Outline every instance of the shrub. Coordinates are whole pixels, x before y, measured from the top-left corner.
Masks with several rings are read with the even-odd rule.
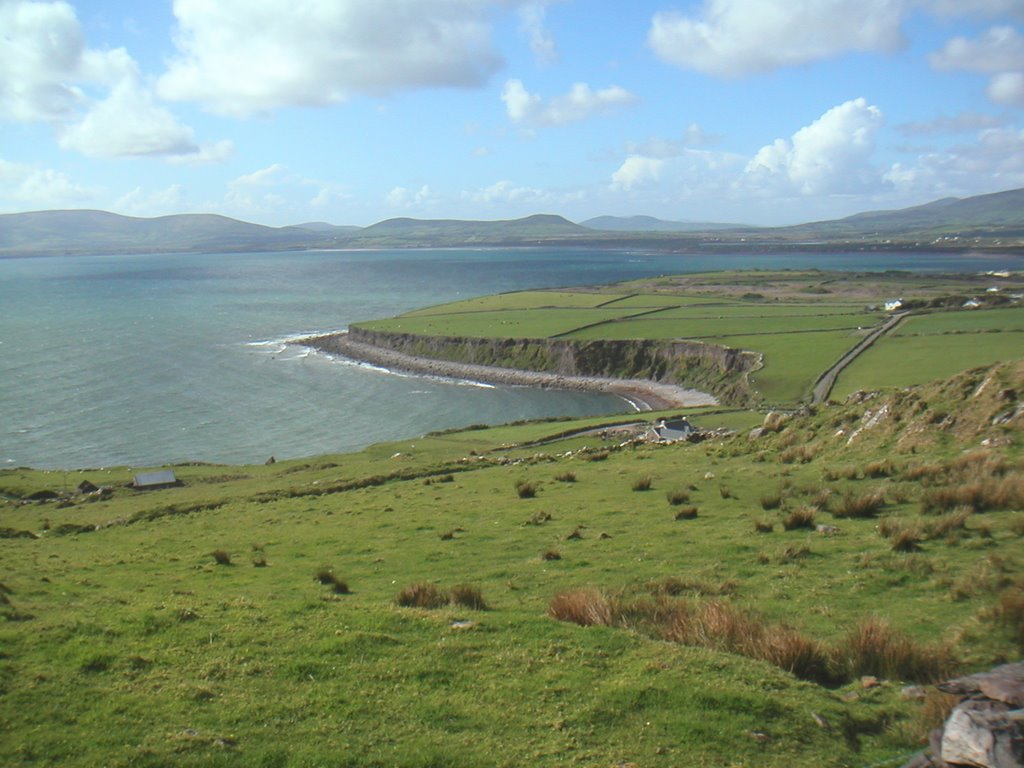
[[[458,605],[473,610],[488,610],[488,606],[482,595],[481,590],[477,586],[469,584],[460,584],[452,587],[450,595],[450,600],[453,605]]]
[[[784,530],[789,531],[803,528],[812,529],[815,527],[815,519],[817,511],[814,507],[806,506],[802,506],[792,511],[783,519],[782,523]]]
[[[666,493],[666,499],[670,505],[677,506],[687,503],[690,498],[688,491],[681,489],[676,489]]]
[[[577,478],[574,472],[563,472],[556,476],[555,479],[556,481],[566,483],[572,483],[576,482]]]
[[[874,617],[862,620],[846,636],[841,644],[841,661],[848,675],[852,677],[867,675],[925,683],[935,682],[952,674],[955,666],[950,650],[947,646],[924,644],[917,642],[894,630],[887,621]]]
[[[694,506],[688,506],[680,509],[675,513],[674,520],[684,520],[695,519],[698,515],[698,508]]]
[[[350,592],[347,583],[336,576],[331,566],[322,566],[315,575],[314,579],[322,585],[331,586],[333,592],[337,594],[349,594]]]
[[[516,492],[519,498],[524,499],[536,497],[537,488],[537,484],[533,482],[522,480],[516,482],[515,487]]]
[[[647,491],[651,489],[652,485],[652,478],[649,476],[644,476],[634,480],[632,484],[632,491]]]
[[[609,601],[599,590],[591,588],[579,588],[558,593],[549,604],[548,615],[558,620],[575,623],[582,626],[610,625],[612,620],[612,610]]]
[[[232,564],[230,554],[226,551],[222,549],[217,549],[210,553],[216,564],[228,566]]]
[[[884,493],[880,490],[875,490],[867,493],[861,494],[846,493],[835,505],[831,513],[838,518],[873,518],[884,505],[885,501]]]
[[[395,601],[399,606],[431,609],[440,608],[448,604],[449,598],[443,591],[433,584],[425,582],[419,582],[407,586],[401,590]]]

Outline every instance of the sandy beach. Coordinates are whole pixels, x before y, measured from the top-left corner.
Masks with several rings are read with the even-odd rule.
[[[525,386],[568,390],[606,392],[619,396],[639,411],[661,410],[679,407],[718,405],[717,399],[706,393],[673,385],[638,379],[620,379],[558,375],[544,372],[460,363],[413,356],[351,340],[346,332],[296,340],[294,343],[359,362],[366,363],[390,370],[423,375],[508,386]]]

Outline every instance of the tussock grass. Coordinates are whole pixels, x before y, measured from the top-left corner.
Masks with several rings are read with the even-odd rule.
[[[850,492],[845,494],[833,504],[831,512],[835,518],[874,518],[885,504],[885,494],[880,488],[866,493],[858,494]]]
[[[484,611],[490,609],[483,596],[480,588],[474,584],[463,583],[452,587],[450,593],[450,600],[451,604],[474,610]]]
[[[322,585],[331,587],[332,591],[336,594],[349,594],[350,590],[348,584],[334,573],[333,567],[329,566],[322,566],[315,574],[314,579]]]
[[[607,626],[612,623],[612,608],[609,601],[600,590],[592,588],[578,588],[558,593],[551,601],[548,608],[548,615],[560,621],[575,623],[581,626],[592,626],[596,625]]]
[[[228,566],[232,565],[231,556],[226,550],[220,549],[216,549],[210,553],[216,564],[221,565]]]
[[[755,532],[763,534],[772,533],[774,530],[774,524],[768,521],[755,520],[754,523]]]
[[[894,552],[907,553],[920,551],[923,538],[922,534],[915,528],[903,528],[895,533],[891,538],[891,550]]]
[[[921,500],[921,511],[925,514],[934,514],[960,508],[966,508],[974,512],[980,512],[992,510],[1010,510],[1024,508],[1024,475],[1014,473],[1002,477],[994,476],[974,480],[954,485],[926,489]]]
[[[515,489],[516,493],[520,499],[525,499],[534,498],[537,493],[538,487],[537,483],[524,480],[520,480],[515,483]]]
[[[562,555],[557,550],[549,549],[542,553],[541,559],[545,561],[556,561],[562,559]]]
[[[695,519],[698,515],[698,508],[694,506],[681,507],[675,514],[673,519],[678,520],[686,520]]]
[[[766,511],[778,509],[781,507],[783,499],[780,491],[761,495],[760,502],[761,508]]]
[[[814,529],[816,515],[818,510],[810,506],[801,506],[788,514],[782,521],[783,528],[787,531],[802,529]]]
[[[563,472],[556,475],[554,479],[559,482],[566,483],[574,483],[577,481],[577,477],[575,473],[570,471],[566,471],[568,472]]]
[[[651,490],[653,482],[652,478],[649,476],[643,476],[634,480],[632,484],[632,490],[638,492]]]
[[[875,617],[870,617],[860,621],[845,637],[840,644],[842,651],[841,660],[848,678],[866,675],[919,682],[935,682],[948,677],[955,671],[956,663],[950,648],[943,644],[928,644],[920,643],[893,629],[886,620]]]
[[[427,609],[436,609],[446,606],[449,602],[449,596],[435,585],[428,582],[417,582],[403,588],[396,598],[396,603],[402,607],[411,607]]]
[[[670,505],[677,506],[688,503],[690,499],[690,495],[688,491],[684,489],[677,489],[666,492],[666,499]]]

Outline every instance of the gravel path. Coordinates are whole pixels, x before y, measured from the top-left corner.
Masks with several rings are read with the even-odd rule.
[[[508,386],[526,386],[569,390],[607,392],[625,399],[639,411],[659,410],[681,407],[718,405],[717,399],[711,395],[696,390],[639,379],[620,379],[574,376],[563,376],[556,374],[499,367],[458,363],[408,355],[390,350],[349,340],[346,332],[297,340],[296,344],[310,347],[331,354],[397,371]]]

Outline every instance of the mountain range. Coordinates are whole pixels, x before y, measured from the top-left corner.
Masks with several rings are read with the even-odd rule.
[[[287,227],[269,227],[211,214],[185,214],[151,218],[135,218],[97,210],[41,211],[0,215],[0,257],[173,252],[221,252],[320,249],[487,246],[499,247],[544,246],[640,247],[687,250],[712,246],[747,249],[763,247],[853,249],[875,246],[970,248],[991,247],[1024,249],[1024,188],[967,198],[947,198],[900,210],[865,212],[841,219],[785,227],[763,228],[705,222],[668,221],[646,216],[620,217],[602,216],[576,224],[558,215],[540,214],[518,219],[491,221],[389,219],[367,227],[341,226],[316,221]]]

